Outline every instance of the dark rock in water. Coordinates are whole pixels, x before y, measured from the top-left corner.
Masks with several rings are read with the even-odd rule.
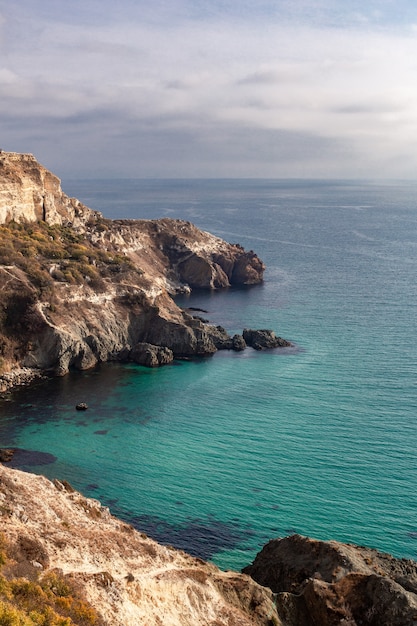
[[[131,358],[135,363],[149,367],[157,367],[171,363],[174,357],[172,350],[167,347],[163,347],[147,343],[137,343],[131,352]]]
[[[215,353],[217,349],[214,342],[218,334],[216,327],[204,324],[199,320],[188,315],[186,318],[187,324],[161,318],[160,316],[155,316],[149,326],[144,341],[157,346],[163,346],[167,347],[172,351],[175,358],[207,356]]]
[[[219,325],[220,326],[210,326],[212,334],[211,335],[213,342],[215,346],[218,350],[228,350],[232,349],[233,345],[232,339],[227,332],[223,327]]]
[[[276,336],[274,332],[275,331],[264,329],[259,330],[245,329],[243,331],[243,337],[247,345],[257,350],[271,349],[279,347],[290,347],[291,343],[285,339]]]
[[[12,457],[9,463],[9,467],[15,468],[37,466],[47,465],[53,463],[57,460],[57,457],[52,454],[40,451],[16,448]]]
[[[236,334],[235,334],[232,339],[232,349],[235,351],[244,351],[247,346],[246,342],[243,337],[242,335]]]
[[[416,623],[417,611],[417,563],[411,560],[399,559],[372,549],[333,541],[323,542],[296,535],[280,539],[272,540],[259,553],[252,564],[242,570],[261,585],[268,587],[276,594],[276,604],[279,616],[285,616],[286,626],[333,626],[345,624],[351,626],[410,626]]]
[[[86,403],[82,402],[83,403],[78,403],[75,408],[79,411],[84,411],[88,409],[88,405]]]
[[[1,449],[0,450],[0,462],[4,463],[5,462],[10,462],[12,459],[14,455],[15,451],[15,449],[5,448]]]

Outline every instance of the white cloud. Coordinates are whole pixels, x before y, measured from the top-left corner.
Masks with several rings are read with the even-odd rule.
[[[262,175],[268,165],[267,175],[280,175],[283,165],[297,171],[295,154],[311,176],[330,170],[336,175],[376,174],[391,170],[397,154],[405,155],[393,175],[403,176],[417,167],[417,158],[413,141],[417,128],[417,89],[416,85],[417,41],[408,23],[405,29],[371,26],[381,22],[390,2],[380,2],[381,12],[371,5],[363,20],[354,15],[353,3],[348,27],[334,26],[336,3],[323,2],[278,3],[287,13],[284,21],[277,19],[269,1],[258,4],[259,13],[248,20],[254,5],[241,2],[241,13],[225,12],[221,2],[205,6],[203,19],[197,2],[192,13],[186,3],[159,2],[140,13],[137,3],[124,0],[116,15],[104,3],[98,20],[99,5],[90,0],[84,10],[84,21],[64,13],[56,17],[45,8],[40,20],[36,13],[25,15],[23,6],[7,17],[2,48],[0,115],[6,119],[8,149],[18,149],[12,141],[36,141],[27,149],[37,153],[37,146],[51,154],[65,141],[68,149],[102,158],[92,147],[110,144],[122,154],[124,145],[134,154],[131,137],[146,144],[153,156],[152,175],[157,175],[158,153],[162,176],[171,170],[187,172],[204,170],[224,175],[241,170],[242,175]],[[162,147],[165,140],[167,154],[182,144],[171,169]],[[280,141],[279,151],[268,144],[268,133]],[[117,161],[119,166],[133,168],[131,158]],[[165,21],[168,14],[177,16],[173,21]],[[327,18],[319,24],[318,20],[325,13]],[[266,143],[255,140],[257,133]],[[150,149],[154,137],[155,150]]]

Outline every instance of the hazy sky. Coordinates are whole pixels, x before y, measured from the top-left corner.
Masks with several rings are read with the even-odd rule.
[[[417,1],[409,0],[147,0],[0,0],[0,148],[31,153],[61,177],[358,177],[417,178]]]

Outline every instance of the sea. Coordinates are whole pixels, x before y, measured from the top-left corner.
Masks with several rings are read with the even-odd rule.
[[[180,361],[157,370],[134,365],[104,364],[96,369],[38,383],[16,391],[0,404],[0,446],[17,448],[14,467],[68,481],[87,496],[98,499],[115,514],[157,540],[216,563],[220,568],[237,570],[250,563],[267,540],[295,533],[369,546],[399,557],[417,558],[417,181],[287,180],[128,180],[63,180],[62,190],[110,218],[181,218],[231,242],[254,250],[267,265],[263,285],[195,293],[177,298],[179,306],[200,308],[204,317],[236,334],[246,328],[271,329],[294,344],[291,348],[259,352],[249,348],[240,353],[224,351],[197,361]],[[75,411],[77,402],[88,403],[88,411]]]

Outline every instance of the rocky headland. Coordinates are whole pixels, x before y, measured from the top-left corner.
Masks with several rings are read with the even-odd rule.
[[[0,152],[0,391],[43,372],[61,376],[73,368],[83,370],[108,360],[132,361],[152,367],[168,363],[175,358],[188,358],[213,354],[218,349],[244,349],[253,335],[230,337],[222,327],[212,325],[190,312],[179,308],[172,299],[176,294],[198,289],[215,289],[262,283],[265,266],[253,251],[246,251],[238,244],[230,244],[184,221],[170,219],[148,220],[110,220],[62,192],[60,180],[36,161],[32,155]],[[257,350],[291,345],[270,331],[263,331],[252,344]]]

